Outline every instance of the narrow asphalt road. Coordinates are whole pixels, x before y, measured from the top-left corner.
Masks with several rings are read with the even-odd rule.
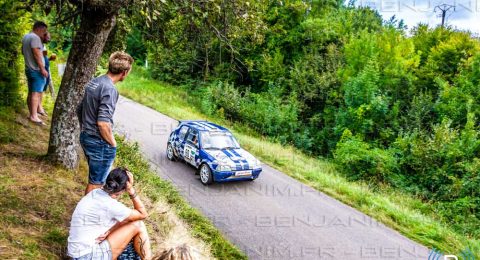
[[[247,254],[252,259],[427,259],[429,251],[426,247],[414,242],[395,231],[382,225],[359,211],[307,186],[288,176],[266,165],[263,166],[263,171],[258,179],[252,182],[241,182],[211,185],[206,187],[201,184],[198,175],[194,175],[195,169],[184,163],[168,161],[165,154],[167,141],[170,131],[177,126],[178,121],[124,97],[120,97],[114,119],[116,132],[139,143],[141,150],[161,177],[170,180],[193,207],[197,208],[214,223],[217,228],[231,241]]]

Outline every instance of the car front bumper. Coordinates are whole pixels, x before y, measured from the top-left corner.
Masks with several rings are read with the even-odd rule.
[[[251,170],[251,175],[243,176],[238,176],[236,175],[237,171],[213,171],[214,181],[219,182],[237,181],[248,180],[253,180],[259,177],[260,173],[262,170],[261,168],[259,169],[255,169]]]

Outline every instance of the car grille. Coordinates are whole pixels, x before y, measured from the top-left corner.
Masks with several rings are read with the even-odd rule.
[[[253,169],[249,164],[248,166],[246,165],[241,164],[233,169],[236,171],[248,170],[252,170]]]

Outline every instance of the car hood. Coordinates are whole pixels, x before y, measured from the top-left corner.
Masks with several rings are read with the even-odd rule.
[[[241,148],[237,149],[233,149],[213,150],[204,150],[211,156],[220,163],[226,164],[237,170],[246,169],[252,168],[256,161],[256,158],[248,152]]]

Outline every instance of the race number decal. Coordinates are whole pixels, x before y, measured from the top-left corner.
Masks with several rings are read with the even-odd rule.
[[[184,150],[184,157],[185,161],[189,162],[190,164],[195,165],[195,156],[197,149],[194,147],[190,145],[186,144]]]

